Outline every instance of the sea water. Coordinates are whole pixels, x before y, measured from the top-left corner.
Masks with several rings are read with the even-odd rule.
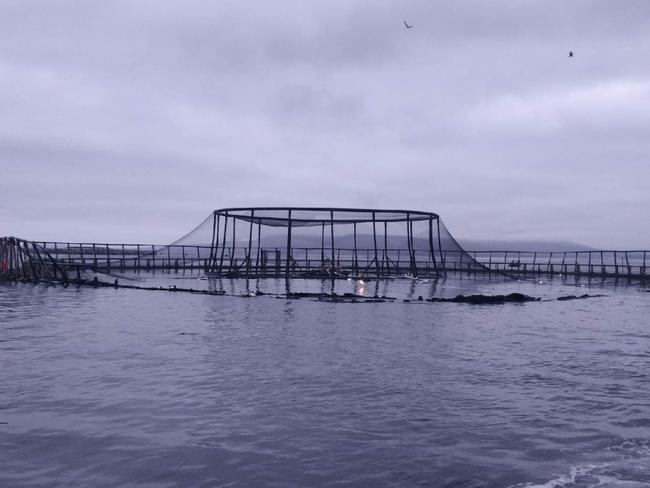
[[[284,280],[208,280],[196,275],[120,275],[120,283],[163,287],[163,291],[6,283],[0,285],[0,487],[206,487],[229,486],[254,487],[340,486],[381,487],[637,487],[650,486],[650,296],[639,283],[537,279],[523,282],[453,276],[438,280],[336,281],[334,292],[394,297],[384,303],[335,303],[309,299],[287,299]],[[514,292],[540,297],[543,301],[520,304],[480,305],[420,301],[416,298],[447,297],[460,294]],[[291,281],[290,291],[332,292],[331,281]],[[166,291],[173,286],[223,292],[222,296]],[[596,297],[557,302],[559,296],[586,294]],[[267,295],[248,297],[259,290]]]

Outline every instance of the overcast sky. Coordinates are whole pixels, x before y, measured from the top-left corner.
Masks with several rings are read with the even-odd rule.
[[[231,1],[59,1],[1,0],[0,5],[0,234],[39,239],[161,243],[173,241],[199,223],[212,209],[231,206],[310,205],[417,209],[438,212],[452,233],[461,238],[571,240],[599,247],[650,249],[650,1],[423,0]],[[405,30],[403,19],[415,27]]]

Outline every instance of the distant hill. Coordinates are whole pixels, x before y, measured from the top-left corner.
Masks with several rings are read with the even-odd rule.
[[[538,252],[561,251],[585,251],[594,250],[594,248],[581,244],[568,241],[547,241],[525,240],[486,240],[458,239],[459,244],[467,250],[520,251],[534,251]]]
[[[581,251],[594,250],[591,247],[584,245],[567,241],[503,240],[486,240],[458,239],[459,244],[465,249],[472,251],[490,250],[499,251],[535,251],[539,252],[560,251]],[[308,236],[294,235],[292,239],[292,248],[319,248],[321,244],[321,236]],[[286,244],[286,235],[282,234],[262,236],[262,247],[276,247],[283,248]],[[335,236],[336,247],[343,248],[352,248],[354,244],[353,234]],[[389,236],[387,244],[389,248],[396,248],[407,249],[406,237],[398,236]],[[360,234],[357,237],[357,248],[374,248],[372,235]],[[428,239],[421,237],[414,237],[414,248],[428,250]],[[383,236],[379,235],[377,239],[377,247],[382,250],[384,246]],[[325,248],[330,247],[329,234],[325,236]],[[456,247],[451,243],[443,241],[443,247],[450,248]],[[247,243],[241,242],[237,245],[246,245]],[[254,239],[253,246],[258,245]]]
[[[321,236],[316,236],[293,235],[292,240],[292,248],[320,248],[321,244]],[[262,236],[262,247],[277,247],[281,248],[286,246],[286,235],[272,235],[268,236]],[[396,236],[389,236],[386,243],[389,249],[406,249],[408,246],[406,237]],[[335,236],[335,243],[337,248],[353,248],[354,244],[354,237],[351,233],[345,235]],[[372,235],[364,234],[357,234],[357,249],[372,249],[374,246],[374,240]],[[413,241],[415,249],[427,250],[429,245],[428,239],[420,237],[414,237]],[[384,239],[382,235],[377,235],[377,245],[378,249],[384,249]],[[325,247],[327,250],[330,246],[329,233],[325,235]],[[443,247],[453,247],[453,243],[448,243],[443,241]],[[257,245],[256,240],[253,240],[253,247]],[[245,242],[238,245],[245,245]]]

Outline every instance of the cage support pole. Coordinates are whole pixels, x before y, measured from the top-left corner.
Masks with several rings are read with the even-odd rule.
[[[354,248],[353,257],[354,255],[353,269],[355,274],[358,274],[358,261],[357,240],[357,224],[355,221],[353,224],[353,240]],[[644,253],[644,257],[645,259],[645,255]]]
[[[373,235],[374,253],[375,269],[376,267],[377,276],[381,275],[380,274],[379,264],[378,257],[377,241],[376,234],[376,214],[373,210],[372,215],[372,221]]]
[[[384,258],[382,261],[382,266],[385,267],[385,272],[389,275],[390,275],[390,271],[388,255],[387,236],[387,220],[385,220],[384,223]]]
[[[235,216],[233,216],[232,229],[232,242],[230,260],[229,267],[229,271],[232,271],[234,260],[236,248],[236,222],[237,220]]]
[[[261,251],[261,222],[262,221],[258,222],[257,237],[257,249],[256,258],[255,271],[258,276],[259,276],[260,253]]]
[[[641,273],[644,277],[645,275],[645,253],[647,252],[643,251],[643,272]]]
[[[437,229],[438,243],[440,255],[441,264],[443,272],[446,276],[446,265],[445,254],[443,253],[441,241],[440,228],[440,220],[439,216],[436,216]]]
[[[217,231],[216,222],[217,224],[217,213],[215,210],[213,213],[213,219],[212,232],[210,248],[210,254],[208,260],[208,267],[206,268],[210,269],[212,266],[214,255],[215,240]]]
[[[325,223],[324,219],[321,223],[321,266],[323,266],[324,262],[324,241],[325,227]]]
[[[414,247],[413,226],[413,222],[411,219],[409,223],[410,231],[410,238],[412,254],[412,272],[414,276],[417,276],[418,271],[417,264],[416,255],[416,251]]]
[[[227,232],[228,218],[228,211],[225,212],[225,217],[223,233],[222,245],[221,250],[219,268],[219,273],[221,273],[223,268],[223,264],[225,251],[226,241]]]
[[[210,267],[211,271],[216,271],[217,267],[217,258],[219,246],[220,219],[220,215],[217,213],[216,220],[216,225],[214,239],[213,247],[214,251],[213,256],[213,261]]]
[[[292,222],[291,215],[293,210],[289,209],[288,212],[287,236],[286,258],[285,277],[289,279],[290,271],[290,261],[291,251],[292,229]]]
[[[412,235],[411,237],[412,230],[410,217],[410,213],[407,213],[406,228],[407,226],[407,247],[409,254],[409,269],[412,275],[413,273],[413,263],[414,259],[412,245]]]
[[[330,224],[331,228],[330,232],[331,244],[331,265],[334,266],[335,262],[335,254],[334,233],[334,211],[330,209]]]
[[[252,244],[253,223],[254,217],[254,210],[251,210],[249,227],[249,231],[248,246],[247,254],[246,275],[248,276],[250,273],[251,266]]]
[[[438,268],[437,261],[435,256],[433,240],[433,221],[432,217],[429,217],[429,249],[431,256],[432,263],[436,274],[438,274]]]
[[[407,234],[406,232],[407,242],[407,249],[409,256],[409,271],[412,272],[412,260],[413,260],[411,248],[410,229],[410,217],[408,213],[407,212],[406,228]]]

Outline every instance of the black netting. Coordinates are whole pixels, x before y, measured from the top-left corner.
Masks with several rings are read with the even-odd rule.
[[[313,275],[368,276],[430,275],[443,273],[449,270],[475,270],[483,268],[454,239],[436,214],[416,211],[324,208],[236,208],[216,210],[192,231],[171,245],[156,251],[172,260],[204,259],[208,270],[217,274],[259,276],[272,275],[309,276]]]

